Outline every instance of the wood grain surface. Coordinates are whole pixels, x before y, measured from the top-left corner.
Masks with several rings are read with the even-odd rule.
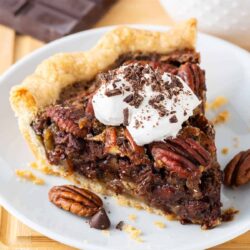
[[[8,213],[5,209],[0,207],[0,250],[70,250],[74,249],[52,240],[32,230],[20,222],[13,216]],[[164,11],[157,0],[119,0],[110,10],[97,24],[96,27],[117,24],[139,23],[165,25],[171,25],[172,21]],[[25,35],[18,35],[11,29],[0,25],[0,75],[14,63],[27,54],[44,45],[42,42]],[[238,250],[242,249],[246,250],[250,250],[250,232],[226,243],[213,248],[213,250],[218,249],[222,250],[231,249]]]

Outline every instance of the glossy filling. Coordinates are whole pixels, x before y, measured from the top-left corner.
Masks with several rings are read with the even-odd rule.
[[[183,223],[195,223],[200,224],[205,228],[212,228],[220,222],[220,195],[221,173],[216,158],[216,148],[214,142],[214,129],[204,116],[205,90],[205,84],[204,71],[199,68],[199,55],[192,51],[177,51],[168,55],[160,55],[156,54],[144,55],[140,53],[121,56],[111,68],[115,68],[125,63],[141,61],[161,70],[180,76],[189,86],[202,102],[193,115],[184,125],[176,138],[168,138],[163,142],[155,142],[142,146],[137,146],[124,126],[104,126],[95,118],[91,102],[92,94],[99,86],[99,77],[88,83],[77,83],[63,90],[57,104],[50,106],[43,110],[31,124],[36,134],[44,145],[48,159],[51,164],[67,166],[68,171],[76,172],[88,178],[102,183],[117,194],[131,195],[153,207],[158,208],[168,214],[174,214]]]

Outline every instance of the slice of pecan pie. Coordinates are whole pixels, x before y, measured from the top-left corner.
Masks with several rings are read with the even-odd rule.
[[[198,223],[204,228],[212,228],[220,223],[220,196],[221,172],[217,161],[213,127],[204,116],[204,106],[206,98],[205,74],[199,65],[199,55],[194,48],[196,33],[196,22],[192,19],[178,25],[168,32],[146,31],[123,27],[119,27],[105,35],[94,48],[86,52],[57,54],[39,65],[34,74],[25,79],[22,84],[13,88],[11,92],[11,103],[18,117],[20,129],[37,159],[38,167],[46,172],[55,172],[97,192],[118,196],[129,205],[142,207],[158,213],[173,215],[183,223]]]

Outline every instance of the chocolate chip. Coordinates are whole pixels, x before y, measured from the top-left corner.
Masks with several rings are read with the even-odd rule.
[[[124,222],[122,221],[120,221],[116,226],[115,228],[121,231],[122,231],[123,225],[124,227]]]
[[[123,119],[123,124],[124,126],[128,126],[129,111],[128,108],[125,108],[123,111],[124,121]]]
[[[118,95],[122,94],[122,91],[119,89],[114,89],[112,90],[107,90],[105,91],[105,95],[109,97]]]
[[[91,228],[99,229],[104,230],[102,229],[106,229],[110,227],[110,221],[107,215],[105,210],[103,208],[101,209],[90,219],[89,223]]]
[[[170,123],[177,123],[178,121],[177,117],[175,115],[173,116],[169,119]]]

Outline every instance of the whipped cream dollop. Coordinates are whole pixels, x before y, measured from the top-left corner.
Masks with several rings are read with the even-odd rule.
[[[128,130],[137,145],[144,145],[156,141],[161,141],[168,137],[175,137],[182,127],[182,124],[193,114],[193,110],[200,104],[200,101],[187,84],[179,77],[169,73],[162,73],[156,69],[156,70],[147,64],[137,63],[132,63],[108,72],[101,75],[101,85],[94,95],[92,101],[95,117],[102,123],[106,125],[117,126],[123,124]]]

